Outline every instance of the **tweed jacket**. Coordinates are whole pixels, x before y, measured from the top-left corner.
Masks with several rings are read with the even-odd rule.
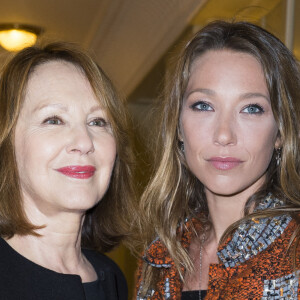
[[[222,299],[244,300],[249,299],[300,299],[300,287],[299,283],[300,267],[300,247],[297,248],[296,257],[296,267],[293,263],[292,256],[293,243],[289,249],[289,243],[297,224],[288,214],[272,218],[252,219],[240,225],[228,240],[218,248],[219,264],[210,264],[208,289],[205,299],[213,300]],[[148,299],[181,299],[182,282],[173,261],[164,245],[157,237],[146,250],[140,262],[137,279],[137,300]],[[143,284],[142,271],[143,264],[148,264],[155,268],[161,268],[161,276],[154,289],[149,290],[146,297],[141,297],[140,292]],[[187,230],[182,234],[182,244],[187,250],[191,242],[192,234],[191,225],[196,223],[195,218],[187,221],[186,226]],[[264,209],[278,206],[279,200],[267,198],[257,209]]]

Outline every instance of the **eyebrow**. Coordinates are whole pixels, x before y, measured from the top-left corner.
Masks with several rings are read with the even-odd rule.
[[[44,104],[37,107],[32,111],[34,112],[39,111],[46,108],[58,108],[66,112],[68,111],[68,107],[65,106],[65,105],[58,103],[55,103],[51,104]],[[102,110],[102,107],[99,105],[95,105],[90,109],[90,113],[92,113],[99,110]]]
[[[270,101],[269,97],[261,93],[257,93],[253,92],[255,93],[246,93],[241,95],[240,98],[241,99],[246,99],[257,98],[261,97],[266,99],[269,103]]]
[[[59,103],[54,103],[52,104],[44,104],[36,107],[33,111],[34,112],[42,110],[46,108],[58,108],[64,111],[67,111],[68,110],[67,107]]]
[[[261,97],[266,99],[269,103],[270,101],[269,97],[261,93],[255,92],[248,92],[250,93],[245,93],[240,95],[239,98],[242,100],[246,99],[257,98]],[[199,92],[205,94],[209,96],[214,96],[217,94],[213,90],[204,88],[196,88],[198,89],[194,89],[186,94],[185,96],[184,94],[184,99],[188,98],[191,94]]]
[[[207,95],[212,96],[216,95],[216,93],[212,90],[204,88],[196,88],[198,89],[194,89],[184,95],[184,97],[185,99],[189,97],[191,94],[199,92],[203,93]]]
[[[90,111],[91,113],[99,110],[103,110],[104,109],[100,106],[102,105],[96,105],[94,106],[90,109]]]

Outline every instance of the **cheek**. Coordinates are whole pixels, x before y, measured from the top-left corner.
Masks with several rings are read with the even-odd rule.
[[[15,153],[17,166],[21,177],[22,173],[26,172],[26,168],[29,162],[30,163],[31,161],[31,157],[35,155],[35,147],[31,147],[32,143],[30,139],[28,139],[24,133],[18,133],[16,134],[15,145]]]
[[[40,135],[24,135],[24,138],[16,143],[16,159],[18,168],[22,173],[22,169],[27,169],[31,170],[35,170],[35,172],[41,173],[44,167],[47,167],[48,165],[61,149],[60,137],[58,136],[54,138],[47,137],[47,138]]]
[[[185,155],[188,156],[190,151],[191,152],[207,147],[210,142],[211,144],[213,134],[212,130],[212,126],[207,123],[209,122],[204,122],[199,118],[192,118],[184,119],[183,117],[181,124],[181,131],[183,142],[184,140]]]
[[[246,140],[247,144],[244,148],[248,149],[249,154],[259,161],[264,162],[268,164],[271,159],[275,146],[275,144],[276,138],[272,138],[272,136],[266,136],[260,135],[262,136],[256,136],[251,139]]]
[[[243,147],[248,153],[248,155],[251,160],[252,171],[258,170],[261,172],[265,172],[267,169],[271,160],[274,150],[276,141],[277,133],[277,129],[275,126],[263,127],[263,123],[260,129],[259,127],[256,131],[248,131],[248,135],[244,139],[244,143]]]
[[[278,132],[277,128],[276,123],[270,121],[268,122],[261,122],[251,126],[241,126],[241,130],[240,139],[243,139],[244,143],[247,143],[249,147],[255,150],[265,152],[269,150],[273,152],[277,138]]]
[[[107,137],[97,140],[96,144],[98,145],[95,147],[96,151],[97,160],[104,162],[110,165],[113,165],[115,161],[116,155],[116,144],[115,140],[113,136],[107,136]]]

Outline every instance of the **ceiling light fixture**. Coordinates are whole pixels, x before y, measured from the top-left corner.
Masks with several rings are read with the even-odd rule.
[[[0,45],[8,51],[19,51],[26,47],[33,46],[36,42],[38,35],[42,33],[42,29],[38,27],[34,26],[19,24],[0,24]]]

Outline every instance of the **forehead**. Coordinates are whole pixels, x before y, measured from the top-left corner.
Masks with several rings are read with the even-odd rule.
[[[25,94],[24,105],[30,102],[33,106],[38,105],[42,105],[50,103],[60,103],[65,104],[79,102],[77,103],[82,103],[94,105],[96,104],[100,105],[99,101],[96,97],[90,83],[82,70],[77,66],[69,62],[61,61],[51,61],[37,66],[29,77]]]
[[[246,52],[236,51],[229,49],[222,49],[218,50],[210,50],[206,51],[197,57],[191,62],[190,69],[190,73],[200,66],[205,67],[209,65],[209,67],[213,66],[218,67],[222,67],[223,65],[227,66],[234,66],[241,62],[244,64],[255,65],[260,71],[264,71],[263,70],[261,63],[255,56],[251,54]]]
[[[222,50],[209,50],[194,60],[190,67],[190,75],[188,83],[188,88],[194,84],[198,84],[200,80],[203,83],[207,82],[220,83],[218,82],[228,83],[228,89],[236,82],[243,83],[249,87],[260,85],[265,89],[267,89],[265,77],[261,63],[251,54],[224,49]]]
[[[28,79],[28,89],[30,89],[32,85],[48,86],[57,85],[62,85],[66,83],[74,81],[74,80],[79,81],[87,81],[86,77],[84,73],[79,66],[69,62],[61,60],[52,60],[54,61],[49,61],[36,66],[33,70]]]

